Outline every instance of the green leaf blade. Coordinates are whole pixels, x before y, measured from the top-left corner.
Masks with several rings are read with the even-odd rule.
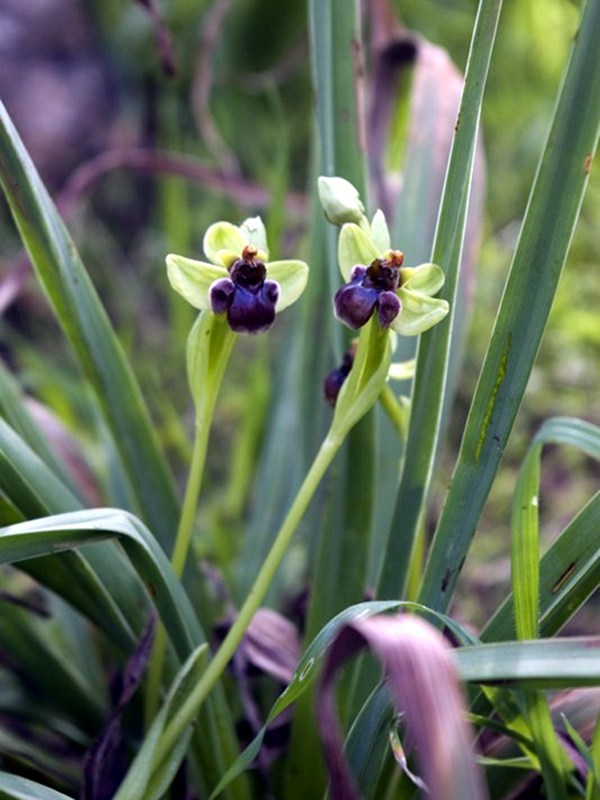
[[[379,596],[395,596],[403,589],[420,516],[431,478],[441,423],[444,396],[448,375],[449,355],[456,305],[459,269],[466,224],[468,203],[483,96],[501,8],[501,0],[481,0],[475,24],[454,140],[450,156],[431,260],[442,268],[445,274],[445,283],[438,302],[450,305],[448,317],[421,338],[419,346],[406,453],[378,589]],[[443,319],[447,307],[439,306],[438,317]]]
[[[116,447],[125,465],[142,514],[166,547],[170,544],[178,513],[174,483],[160,449],[139,387],[73,243],[54,205],[40,179],[4,107],[0,104],[0,180],[21,235],[40,280],[92,386],[99,406],[112,433]]]
[[[588,178],[586,167],[597,146],[600,118],[600,63],[597,57],[597,44],[600,27],[600,2],[591,0],[585,6],[580,28],[565,75],[547,143],[542,156],[504,294],[468,418],[456,468],[434,540],[419,600],[442,611],[451,599],[458,575],[501,458],[531,371],[578,216]]]

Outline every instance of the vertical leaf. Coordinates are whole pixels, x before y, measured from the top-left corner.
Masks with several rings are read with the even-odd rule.
[[[158,445],[141,392],[112,327],[66,229],[3,105],[0,104],[0,180],[13,215],[38,276],[62,326],[72,345],[96,395],[97,401],[111,432],[135,494],[140,512],[166,547],[170,544],[177,519],[177,503],[174,484]]]
[[[432,261],[439,264],[445,272],[445,283],[440,295],[451,303],[448,318],[421,337],[419,344],[408,439],[394,515],[379,585],[379,595],[396,596],[403,587],[421,513],[431,478],[438,440],[448,373],[449,351],[456,312],[457,287],[482,101],[501,8],[502,0],[482,0],[479,5],[465,76],[465,84],[456,126],[433,249]]]
[[[447,607],[506,444],[533,365],[578,216],[598,138],[600,115],[600,60],[596,49],[600,32],[600,0],[588,0],[583,11],[580,27],[564,77],[552,124],[533,187],[507,283],[468,417],[457,463],[432,546],[420,597],[423,603],[440,610]]]

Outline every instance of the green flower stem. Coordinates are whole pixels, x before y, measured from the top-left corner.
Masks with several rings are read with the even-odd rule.
[[[343,438],[329,434],[325,439],[305,479],[261,569],[234,623],[199,682],[189,696],[177,715],[167,727],[161,740],[156,758],[157,764],[169,752],[185,729],[195,718],[201,705],[221,676],[242,640],[251,621],[268,591],[276,571],[283,560],[296,529],[332,460],[342,444]]]
[[[174,571],[179,578],[183,574],[189,550],[206,457],[210,428],[214,406],[214,402],[211,409],[205,409],[201,419],[196,418],[196,431],[188,480],[178,529],[171,561]],[[148,672],[145,712],[146,724],[150,725],[158,710],[168,636],[162,624],[158,627]]]
[[[196,414],[195,436],[193,446],[192,457],[182,510],[171,560],[174,571],[179,578],[183,574],[190,546],[207,453],[210,430],[217,394],[219,387],[211,387],[209,402],[204,402],[199,405]]]
[[[225,320],[216,316],[211,312],[203,312],[198,318],[190,333],[188,341],[187,358],[188,377],[196,409],[195,420],[195,432],[190,469],[176,538],[171,560],[174,572],[180,578],[184,571],[190,547],[204,470],[213,415],[222,380],[236,337]],[[163,626],[159,626],[148,672],[145,713],[147,724],[151,723],[158,709],[167,642],[167,635]]]
[[[331,427],[318,452],[283,523],[250,591],[235,621],[202,677],[164,733],[158,748],[156,763],[160,763],[177,741],[186,728],[195,718],[201,705],[220,678],[243,638],[254,615],[260,606],[287,551],[294,534],[326,472],[349,432],[375,403],[385,382],[391,358],[390,336],[380,328],[375,318],[362,330],[353,368],[340,394]]]

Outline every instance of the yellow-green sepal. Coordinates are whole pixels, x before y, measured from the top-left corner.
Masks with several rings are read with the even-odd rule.
[[[371,238],[374,244],[380,253],[382,253],[391,249],[391,239],[388,226],[383,211],[379,208],[374,215],[370,226],[371,232]]]
[[[169,254],[166,258],[168,280],[174,290],[193,306],[199,310],[205,310],[210,309],[209,289],[214,281],[229,275],[224,267],[195,260],[174,254]]]
[[[248,218],[241,224],[240,229],[242,235],[246,237],[247,243],[255,246],[258,250],[258,257],[263,261],[267,261],[269,254],[267,243],[267,237],[265,227],[261,217],[257,216]]]
[[[444,284],[445,277],[441,268],[435,264],[427,263],[414,267],[401,267],[400,272],[401,284],[402,288],[429,296],[434,296]]]
[[[357,265],[367,266],[375,259],[380,257],[380,252],[368,234],[355,223],[347,223],[341,229],[338,244],[338,260],[343,277],[346,281],[350,280],[353,267]]]
[[[419,292],[414,292],[401,287],[397,292],[402,304],[400,312],[391,324],[390,328],[400,335],[409,336],[416,336],[428,330],[436,324],[443,320],[448,313],[449,307],[448,302],[442,299],[429,297]]]
[[[278,313],[294,303],[300,296],[306,287],[309,271],[307,264],[299,260],[281,260],[279,261],[269,262],[267,266],[267,278],[276,282],[279,286],[279,296],[276,306],[276,312]]]

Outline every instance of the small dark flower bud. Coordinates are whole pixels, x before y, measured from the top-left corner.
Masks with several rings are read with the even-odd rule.
[[[336,401],[340,391],[347,376],[340,368],[335,368],[329,372],[324,381],[324,396],[326,400],[331,406],[335,406]]]
[[[329,372],[324,381],[324,397],[331,406],[335,406],[336,400],[343,385],[352,368],[354,360],[356,348],[354,343],[350,350],[345,353],[341,365]]]

